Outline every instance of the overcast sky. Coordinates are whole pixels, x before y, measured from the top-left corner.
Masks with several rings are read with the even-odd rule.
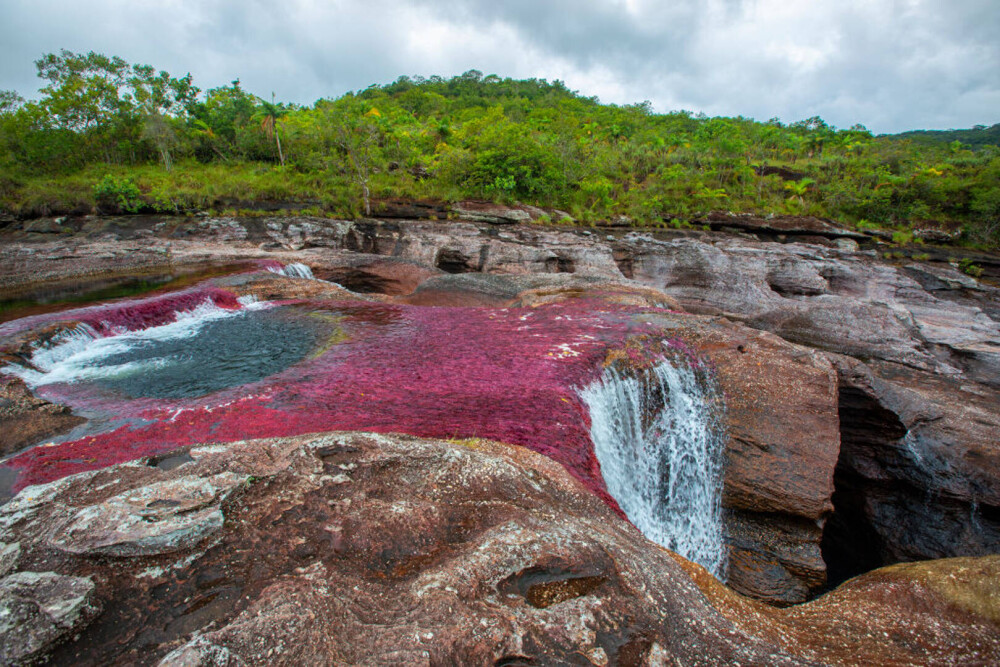
[[[320,0],[0,0],[0,89],[12,89],[33,98],[39,86],[33,62],[47,52],[92,50],[165,69],[175,76],[190,72],[202,90],[239,78],[250,92],[305,104],[407,75],[456,75],[472,68],[506,77],[560,79],[582,94],[621,104],[650,100],[658,112],[683,109],[715,115],[742,115],[764,120],[776,116],[787,122],[818,115],[839,128],[861,123],[877,133],[919,128],[958,128],[1000,122],[1000,0]]]

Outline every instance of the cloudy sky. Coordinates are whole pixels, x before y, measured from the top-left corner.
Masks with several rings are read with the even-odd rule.
[[[202,90],[239,78],[252,93],[305,104],[406,75],[455,75],[470,69],[511,77],[561,79],[572,89],[618,104],[651,101],[658,112],[683,109],[715,115],[736,115],[792,121],[818,115],[840,128],[860,123],[879,133],[918,128],[955,128],[1000,122],[1000,0],[364,0],[0,0],[0,89],[14,89],[29,98],[40,87],[32,62],[47,52],[92,50],[155,66],[176,75],[191,72]]]

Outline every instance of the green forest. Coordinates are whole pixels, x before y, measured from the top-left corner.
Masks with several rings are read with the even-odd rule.
[[[35,61],[42,86],[33,101],[14,91],[0,91],[0,212],[21,217],[100,211],[181,213],[199,211],[251,214],[268,202],[283,202],[302,213],[346,217],[368,216],[386,199],[485,200],[531,204],[562,212],[584,224],[625,216],[636,226],[682,226],[710,211],[816,215],[856,226],[894,230],[905,240],[913,228],[933,227],[962,232],[961,243],[984,248],[1000,247],[1000,125],[953,132],[920,132],[878,137],[861,125],[839,130],[818,116],[794,122],[707,116],[686,111],[654,113],[649,102],[618,106],[579,94],[558,81],[508,79],[472,70],[456,77],[406,77],[304,106],[250,93],[238,81],[202,92],[191,79],[96,53],[78,54],[63,50]],[[558,212],[552,224],[567,220]]]

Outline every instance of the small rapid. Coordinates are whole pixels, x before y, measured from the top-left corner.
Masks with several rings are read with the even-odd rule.
[[[315,280],[313,273],[309,266],[301,263],[292,263],[281,267],[268,267],[268,271],[290,278],[295,278]]]
[[[286,368],[306,355],[316,341],[315,326],[291,308],[273,308],[250,297],[239,299],[240,308],[223,308],[208,299],[191,309],[176,312],[172,322],[133,330],[106,326],[103,334],[90,325],[80,324],[57,334],[31,354],[29,365],[11,364],[1,370],[23,379],[32,389],[59,384],[92,384],[99,389],[128,397],[175,398],[198,396],[260,379]]]
[[[710,377],[688,364],[662,361],[646,371],[624,372],[612,367],[605,369],[600,378],[578,392],[590,411],[592,439],[607,489],[633,524],[649,539],[705,567],[724,582],[727,563],[721,504],[725,434],[719,416],[721,401]]]

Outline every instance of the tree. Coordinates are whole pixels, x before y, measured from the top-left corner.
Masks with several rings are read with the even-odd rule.
[[[154,68],[148,65],[137,65],[132,68],[133,76],[128,80],[135,102],[144,121],[142,136],[152,141],[156,147],[166,170],[170,171],[172,167],[171,151],[179,143],[178,132],[171,122],[170,117],[185,114],[195,101],[199,89],[193,86],[190,73],[181,78],[173,78],[165,71],[155,72]]]
[[[783,188],[791,193],[790,199],[793,197],[797,197],[799,206],[804,206],[804,196],[809,189],[817,182],[814,179],[806,177],[796,182],[794,181],[786,181]]]
[[[82,55],[63,49],[59,54],[47,54],[35,63],[40,77],[50,83],[41,89],[44,96],[40,104],[54,127],[75,132],[100,152],[106,162],[122,161],[125,157],[135,162],[135,152],[143,138],[152,140],[165,164],[169,163],[170,125],[166,118],[182,116],[200,91],[192,84],[191,74],[175,79],[164,71],[157,72],[149,65],[132,66],[118,56],[109,57],[94,51]]]
[[[248,131],[259,100],[241,88],[239,79],[235,79],[230,86],[218,87],[207,91],[204,101],[197,101],[189,107],[192,133],[196,142],[196,155],[198,159],[207,162],[215,155],[225,161],[240,150],[239,142],[240,136]]]
[[[347,112],[334,121],[335,142],[345,154],[351,166],[355,180],[361,189],[365,215],[371,216],[370,191],[370,181],[379,157],[383,133],[378,121],[380,114],[375,107],[363,114]]]
[[[272,91],[272,101],[269,103],[263,100],[259,101],[259,106],[254,118],[259,120],[260,126],[269,140],[273,139],[276,143],[280,164],[284,166],[285,160],[281,145],[279,128],[277,122],[280,118],[286,114],[288,110],[284,105],[274,103],[275,94]]]
[[[23,106],[25,101],[23,97],[13,90],[0,90],[0,114],[9,114],[14,112]]]
[[[145,120],[142,137],[151,140],[157,148],[166,171],[172,171],[172,159],[171,152],[179,143],[176,130],[171,125],[168,119],[160,114],[154,113],[148,115]]]

